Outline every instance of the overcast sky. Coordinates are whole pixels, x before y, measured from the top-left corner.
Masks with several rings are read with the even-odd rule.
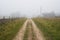
[[[60,10],[60,0],[0,0],[0,16],[3,15],[11,15],[13,13],[18,12],[23,15],[23,14],[29,16],[30,17],[36,15],[41,15],[40,12],[40,8],[42,8],[42,12],[48,12],[55,11],[57,13],[58,12],[59,14]]]

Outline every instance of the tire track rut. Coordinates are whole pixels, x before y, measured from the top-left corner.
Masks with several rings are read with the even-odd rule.
[[[16,36],[13,40],[23,40],[24,35],[26,28],[26,26],[28,21],[27,19],[23,26],[19,31]]]

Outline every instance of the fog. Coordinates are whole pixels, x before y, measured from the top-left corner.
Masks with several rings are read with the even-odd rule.
[[[43,14],[41,13],[54,11],[57,15],[58,14],[60,13],[60,0],[0,0],[0,16],[9,16],[13,13],[15,13],[19,12],[20,14],[20,16],[24,16],[31,17],[39,15],[41,16]]]

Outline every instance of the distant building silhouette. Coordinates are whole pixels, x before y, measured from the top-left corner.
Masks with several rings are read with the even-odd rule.
[[[5,16],[3,16],[3,19],[5,19]]]
[[[53,12],[49,12],[51,13],[43,13],[43,16],[47,18],[50,18],[55,17],[55,13]]]

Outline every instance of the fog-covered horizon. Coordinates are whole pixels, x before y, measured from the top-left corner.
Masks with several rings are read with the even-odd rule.
[[[24,16],[31,17],[39,15],[43,15],[40,13],[40,9],[42,13],[46,12],[50,12],[54,11],[56,14],[60,14],[60,0],[0,0],[0,16],[9,16],[14,13],[20,13],[21,17],[23,15]]]

